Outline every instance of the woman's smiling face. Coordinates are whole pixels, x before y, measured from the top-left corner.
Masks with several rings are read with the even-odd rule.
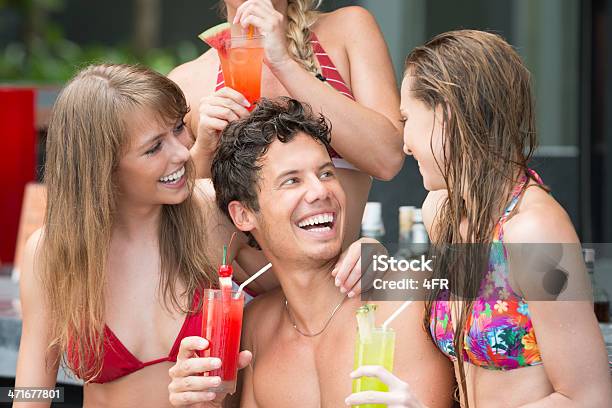
[[[434,109],[415,97],[412,90],[415,78],[409,70],[403,80],[401,90],[401,112],[404,122],[404,129],[403,136],[405,153],[414,157],[418,164],[425,189],[432,191],[444,189],[446,185],[441,170],[444,166],[443,142],[444,138],[443,118],[442,107],[438,106]]]
[[[187,182],[186,166],[190,156],[188,148],[191,142],[189,133],[181,118],[175,123],[162,124],[156,114],[148,109],[142,109],[127,118],[128,140],[127,148],[120,161],[116,173],[120,195],[119,199],[140,205],[179,204],[187,198],[189,193]]]

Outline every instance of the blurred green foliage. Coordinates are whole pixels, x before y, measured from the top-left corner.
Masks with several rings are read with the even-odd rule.
[[[0,50],[0,81],[61,84],[69,79],[80,69],[89,64],[105,62],[112,63],[140,63],[166,75],[173,67],[197,57],[200,52],[194,43],[186,41],[171,49],[150,49],[138,57],[130,44],[119,44],[114,46],[98,45],[79,45],[65,38],[61,27],[47,18],[50,13],[61,11],[64,6],[64,0],[0,0],[0,8],[9,7],[18,13],[23,22],[24,29],[19,41],[10,43]]]
[[[62,83],[69,79],[80,69],[89,64],[105,62],[110,63],[140,63],[166,75],[173,67],[195,58],[200,54],[194,43],[184,42],[174,50],[158,49],[149,50],[141,59],[136,57],[129,46],[98,46],[94,45],[82,47],[65,39],[52,43],[35,41],[29,53],[22,43],[11,43],[0,53],[0,77],[3,81],[45,83]]]

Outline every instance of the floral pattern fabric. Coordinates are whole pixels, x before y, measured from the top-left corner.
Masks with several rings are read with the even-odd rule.
[[[528,305],[521,296],[515,293],[509,284],[507,254],[503,244],[503,224],[517,203],[529,180],[525,175],[522,182],[514,189],[511,202],[495,229],[495,238],[491,246],[488,270],[481,285],[478,298],[474,300],[472,311],[465,325],[463,358],[466,362],[489,369],[502,370],[509,370],[521,367],[541,364],[542,361],[530,315]],[[454,347],[454,330],[451,317],[451,303],[446,291],[433,305],[430,320],[431,334],[440,350],[455,362],[457,356]],[[531,176],[541,184],[541,180],[537,174],[530,170]]]

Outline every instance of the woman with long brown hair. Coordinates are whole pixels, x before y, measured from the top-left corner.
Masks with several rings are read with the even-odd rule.
[[[423,218],[432,240],[439,248],[437,263],[443,276],[449,279],[450,291],[433,290],[426,309],[425,324],[435,343],[454,363],[461,406],[555,407],[568,406],[597,407],[610,406],[612,391],[605,349],[591,303],[586,297],[567,297],[562,291],[555,295],[541,290],[539,262],[527,262],[516,255],[526,251],[539,257],[550,246],[565,251],[558,267],[566,272],[567,287],[581,289],[587,281],[579,250],[580,244],[569,217],[528,164],[537,142],[530,74],[513,48],[498,35],[479,31],[463,30],[440,34],[408,55],[401,93],[401,109],[404,122],[404,151],[418,161],[425,188],[430,192],[423,206]],[[366,401],[386,403],[399,407],[423,407],[410,391],[409,385],[380,368],[363,367],[352,375],[377,375],[390,384],[390,393],[378,395]],[[351,404],[365,402],[364,395],[353,394],[346,401]]]
[[[47,137],[47,157],[44,179],[49,196],[44,226],[29,239],[24,256],[24,266],[20,282],[23,317],[23,328],[17,367],[16,387],[53,387],[60,362],[84,381],[84,406],[167,406],[168,369],[176,358],[180,341],[186,336],[199,334],[198,312],[199,290],[215,285],[215,271],[210,260],[211,248],[222,245],[226,237],[222,232],[208,232],[205,219],[212,217],[203,192],[196,192],[195,175],[188,146],[191,138],[182,120],[188,109],[180,88],[162,75],[142,67],[123,65],[98,65],[85,68],[64,88],[54,106]]]
[[[229,22],[246,27],[252,24],[264,37],[264,65],[261,90],[264,97],[288,96],[309,104],[315,112],[322,112],[332,123],[331,153],[340,180],[348,196],[346,244],[354,242],[359,235],[361,219],[373,177],[385,180],[393,178],[400,170],[403,162],[399,116],[399,98],[390,57],[383,36],[372,15],[361,7],[345,7],[326,14],[316,10],[323,0],[224,0],[219,3]],[[215,50],[211,49],[195,60],[176,68],[169,76],[179,84],[185,93],[192,110],[187,119],[187,125],[194,131],[200,127],[202,138],[195,142],[200,154],[196,160],[199,174],[206,176],[210,174],[210,158],[218,139],[218,135],[228,122],[247,115],[248,103],[242,95],[232,89],[224,87],[219,58]],[[341,289],[348,291],[357,280],[346,280]],[[346,279],[341,271],[338,284]]]

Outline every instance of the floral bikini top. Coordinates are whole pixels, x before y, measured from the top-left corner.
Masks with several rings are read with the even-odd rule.
[[[468,317],[465,327],[463,357],[465,361],[480,367],[495,370],[509,370],[522,367],[543,364],[531,319],[527,302],[510,287],[508,273],[507,252],[503,245],[503,225],[518,202],[529,182],[530,178],[526,174],[514,189],[511,201],[497,225],[495,229],[495,236],[491,248],[488,269],[480,288],[478,297],[474,300],[472,312]],[[445,292],[433,304],[430,319],[430,331],[439,349],[453,361],[457,358],[454,346],[454,330],[451,318],[451,302],[447,300],[449,293]],[[529,173],[541,186],[543,182],[532,169]]]

